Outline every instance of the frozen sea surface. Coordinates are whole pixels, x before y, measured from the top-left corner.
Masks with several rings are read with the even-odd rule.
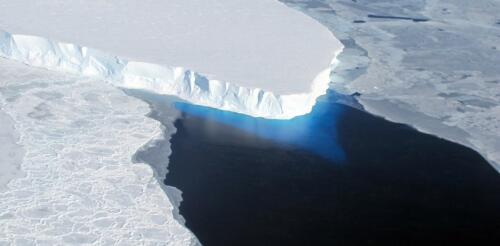
[[[366,110],[394,121],[409,124],[424,132],[433,134],[449,140],[457,142],[477,150],[500,171],[500,27],[499,22],[500,2],[495,0],[470,1],[466,0],[381,0],[377,1],[363,0],[280,0],[290,6],[301,10],[328,26],[335,36],[341,40],[345,47],[343,53],[338,57],[340,62],[335,71],[332,88],[339,92],[347,94],[360,93],[359,100]]]
[[[22,146],[18,145],[17,142],[19,137],[12,120],[6,113],[2,111],[0,106],[0,143],[3,145],[0,149],[0,192],[4,191],[7,185],[11,180],[15,178],[23,175],[22,171],[20,170],[20,166],[23,158],[24,152]]]
[[[196,237],[174,217],[175,207],[165,193],[165,187],[158,180],[158,173],[148,165],[132,162],[132,157],[138,149],[163,136],[160,124],[146,116],[150,110],[147,104],[102,81],[72,77],[28,67],[19,63],[0,59],[0,99],[3,112],[12,118],[15,127],[20,136],[18,143],[26,151],[20,167],[23,174],[10,180],[7,189],[0,191],[0,243],[23,245],[62,245],[79,244],[112,245],[118,244],[129,245],[147,244],[152,245],[188,245],[197,243]],[[2,174],[9,171],[9,166],[5,168],[2,162]]]

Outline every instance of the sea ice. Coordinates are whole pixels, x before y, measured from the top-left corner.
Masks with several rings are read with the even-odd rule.
[[[466,0],[408,0],[404,1],[384,0],[375,1],[365,0],[314,0],[310,1],[280,0],[291,6],[298,8],[327,26],[346,47],[339,57],[339,65],[335,70],[332,87],[335,91],[347,94],[360,93],[359,101],[364,107],[368,111],[394,121],[409,124],[424,132],[430,133],[462,144],[477,150],[500,171],[500,26],[497,21],[500,11],[500,2],[493,0],[472,1]]]
[[[4,191],[8,182],[15,178],[23,175],[20,169],[20,167],[24,153],[23,147],[17,144],[18,139],[18,135],[16,130],[14,127],[14,123],[11,119],[6,113],[1,110],[1,101],[0,104],[0,143],[3,145],[0,149],[0,192]]]
[[[176,209],[165,193],[166,188],[156,170],[145,164],[132,162],[132,157],[140,147],[163,136],[159,123],[145,116],[150,110],[147,104],[106,83],[86,78],[76,78],[25,66],[19,63],[0,59],[0,100],[3,112],[11,117],[19,135],[19,143],[26,152],[20,166],[24,175],[11,179],[6,190],[0,192],[0,244],[24,243],[36,245],[57,245],[80,244],[109,245],[187,245],[199,243],[194,235],[175,218]],[[5,166],[1,162],[3,174]]]

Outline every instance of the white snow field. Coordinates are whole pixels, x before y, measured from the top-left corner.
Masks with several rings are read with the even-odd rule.
[[[78,77],[73,77],[26,66],[17,62],[0,59],[0,104],[4,115],[9,116],[19,136],[10,140],[11,145],[17,143],[26,151],[20,167],[21,175],[4,176],[5,164],[4,159],[0,158],[1,169],[0,184],[10,181],[5,189],[0,190],[0,245],[188,245],[199,244],[194,235],[177,220],[176,209],[165,193],[167,189],[161,181],[165,177],[158,177],[158,171],[143,163],[132,163],[131,158],[138,149],[163,136],[160,123],[145,116],[150,110],[147,104],[125,94],[122,90],[102,81]],[[0,131],[2,155],[5,147],[3,132]]]
[[[0,141],[1,145],[0,152],[0,193],[6,190],[6,186],[10,180],[23,175],[22,171],[20,169],[21,164],[24,153],[22,146],[17,144],[18,139],[18,135],[12,120],[6,113],[2,111],[2,105],[0,101]]]
[[[113,82],[122,87],[146,89],[158,93],[175,95],[192,103],[261,117],[285,119],[310,112],[318,96],[324,94],[330,81],[330,75],[337,54],[341,52],[342,45],[327,28],[300,12],[287,7],[276,0],[165,0],[86,1],[82,0],[60,1],[0,0],[0,26],[5,32],[0,33],[0,56],[17,60],[31,65],[88,76],[96,76]]]
[[[339,56],[339,65],[335,71],[333,89],[344,94],[361,93],[358,99],[367,111],[394,121],[409,124],[422,131],[471,147],[483,155],[500,172],[500,1],[494,0],[471,1],[467,0],[314,0],[307,1],[295,0],[281,0],[291,6],[298,8],[327,26],[345,45],[344,51]]]

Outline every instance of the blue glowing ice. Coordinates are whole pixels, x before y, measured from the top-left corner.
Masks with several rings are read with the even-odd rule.
[[[200,117],[222,124],[239,129],[265,139],[274,141],[278,143],[287,145],[316,154],[324,158],[331,160],[336,163],[342,163],[345,159],[345,154],[338,142],[337,133],[337,124],[342,112],[342,107],[333,101],[334,97],[334,93],[329,93],[319,99],[311,113],[288,120],[272,120],[268,119],[251,117],[241,114],[194,105],[182,102],[175,103],[176,108],[181,111],[190,115]]]

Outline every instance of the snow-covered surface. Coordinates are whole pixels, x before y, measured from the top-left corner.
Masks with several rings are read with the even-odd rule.
[[[2,0],[0,4],[0,29],[16,34],[31,35],[97,49],[130,60],[158,64],[162,66],[181,67],[201,73],[207,79],[228,82],[237,90],[226,92],[234,96],[249,96],[245,93],[260,93],[269,92],[273,96],[311,93],[311,84],[321,71],[330,70],[332,61],[342,46],[327,28],[300,12],[287,7],[276,0],[202,0],[151,0],[97,1],[74,0],[68,1],[38,1],[22,0],[10,1]],[[279,99],[272,98],[263,103],[286,108],[291,105],[281,105]],[[240,87],[253,89],[260,88],[265,92],[244,89],[243,95],[237,94]],[[40,46],[32,48],[40,52],[53,52],[50,50],[42,51]],[[253,103],[260,97],[256,96],[246,103]],[[25,40],[24,45],[37,45]],[[224,86],[222,82],[213,87]],[[328,79],[322,82],[328,84]]]
[[[500,2],[495,0],[472,1],[468,0],[314,0],[307,1],[292,0],[281,0],[289,5],[300,9],[329,27],[337,38],[341,40],[345,47],[343,52],[339,57],[339,66],[335,69],[336,76],[332,87],[338,92],[349,94],[360,92],[359,101],[368,111],[394,121],[409,124],[424,132],[430,133],[468,146],[478,151],[500,172]],[[403,19],[399,17],[417,19],[417,21]],[[391,16],[396,18],[379,18],[382,16]]]
[[[24,153],[23,147],[17,144],[19,137],[15,128],[14,123],[10,117],[6,113],[1,110],[1,101],[0,104],[0,141],[1,145],[0,150],[0,193],[6,190],[6,185],[14,178],[24,175],[20,169],[21,164]]]
[[[131,61],[97,50],[72,44],[59,42],[40,37],[25,35],[11,34],[0,30],[0,56],[22,62],[28,65],[106,80],[117,86],[126,88],[147,90],[156,93],[177,96],[192,103],[261,117],[281,119],[285,119],[310,112],[315,102],[317,97],[325,93],[330,81],[330,71],[336,64],[336,59],[330,65],[330,69],[326,69],[317,75],[311,83],[309,92],[296,94],[280,95],[257,88],[247,88],[217,80],[209,79],[190,70],[179,67],[169,67],[150,63]]]
[[[150,166],[142,163],[132,163],[132,157],[140,147],[163,136],[159,123],[145,116],[150,110],[147,104],[102,81],[67,76],[26,66],[16,62],[0,59],[0,100],[3,112],[11,117],[19,136],[19,143],[26,152],[21,165],[22,175],[9,181],[7,190],[0,192],[0,244],[33,245],[62,245],[79,244],[108,245],[186,245],[198,243],[193,234],[175,219],[175,208],[165,193],[161,180]]]
[[[116,245],[182,245],[199,244],[196,238],[183,224],[183,220],[178,213],[180,191],[162,184],[166,163],[151,166],[133,162],[132,156],[141,148],[147,148],[169,133],[169,128],[145,116],[150,110],[147,104],[124,94],[118,87],[147,90],[159,94],[174,95],[192,103],[263,117],[284,119],[309,112],[318,96],[326,92],[336,55],[341,52],[342,46],[327,29],[312,19],[273,0],[248,1],[244,0],[216,1],[179,0],[121,1],[0,1],[0,28],[8,31],[0,31],[0,56],[36,67],[65,72],[66,75],[28,67],[16,62],[0,59],[0,114],[2,149],[0,185],[5,185],[0,192],[0,244],[66,245],[71,244]]]

